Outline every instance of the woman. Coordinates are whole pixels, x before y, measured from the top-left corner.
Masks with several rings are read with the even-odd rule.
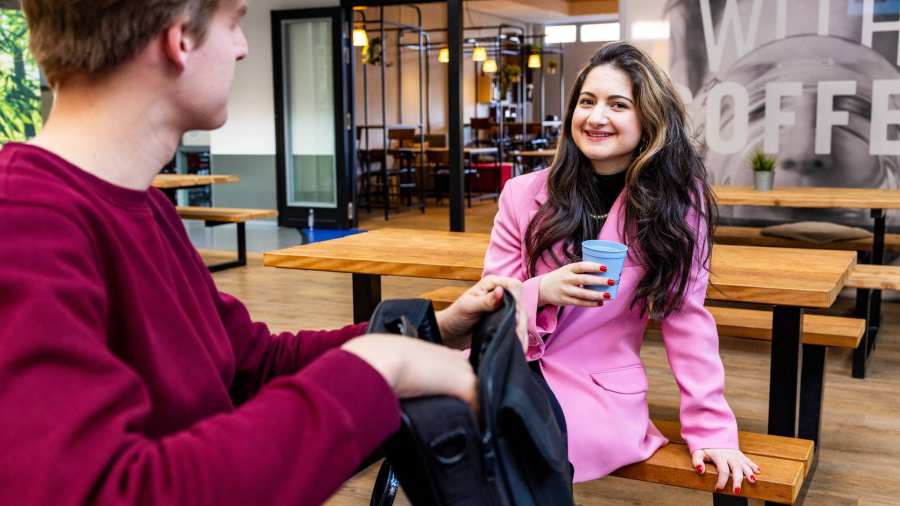
[[[709,251],[716,206],[705,178],[705,170],[686,133],[684,108],[667,76],[643,53],[627,43],[610,43],[598,50],[576,80],[569,100],[557,155],[550,169],[511,179],[502,193],[483,273],[511,276],[523,281],[522,301],[530,317],[528,359],[535,361],[560,400],[568,425],[570,455],[577,483],[603,476],[622,466],[646,459],[668,441],[649,421],[646,393],[648,387],[639,352],[648,318],[660,319],[669,361],[681,392],[681,432],[689,447],[697,473],[704,473],[704,462],[713,462],[720,472],[716,490],[723,491],[730,474],[737,494],[744,476],[753,484],[760,469],[739,451],[735,417],[724,398],[724,371],[718,352],[718,338],[714,320],[703,307],[707,286]],[[615,300],[585,285],[613,284],[600,275],[607,267],[581,260],[581,241],[598,238],[629,245]]]

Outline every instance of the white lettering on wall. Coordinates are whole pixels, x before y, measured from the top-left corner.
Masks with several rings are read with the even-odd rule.
[[[781,108],[782,96],[799,96],[802,92],[802,82],[771,82],[766,84],[764,131],[764,152],[771,154],[777,154],[779,150],[780,127],[784,125],[794,125],[796,114],[792,111],[783,111]]]
[[[874,0],[864,0],[862,20],[862,32],[861,43],[871,49],[873,45],[873,36],[874,32],[900,32],[900,20],[876,22],[874,19]],[[897,64],[900,65],[900,34],[898,34],[898,43]]]
[[[711,150],[724,154],[736,153],[744,148],[747,142],[749,127],[749,97],[745,88],[736,82],[727,81],[718,84],[710,90],[707,96],[705,125],[706,131],[706,141]],[[732,98],[732,110],[727,119],[731,126],[731,139],[725,140],[722,136],[722,103],[726,96]]]
[[[753,47],[755,36],[759,23],[761,7],[761,0],[754,0],[748,32],[745,37],[743,28],[740,22],[737,0],[727,0],[721,19],[720,26],[719,40],[716,39],[713,27],[710,4],[710,0],[701,0],[701,14],[710,71],[717,72],[721,62],[725,45],[729,39],[729,35],[733,31],[737,47],[738,57],[742,56],[750,51]]]
[[[817,102],[815,144],[814,154],[831,154],[832,127],[836,126],[844,126],[849,124],[849,111],[835,111],[833,105],[835,96],[856,94],[857,85],[856,81],[819,81],[817,88]]]
[[[829,32],[830,1],[831,0],[819,0],[819,7],[818,30],[818,35],[827,36]]]
[[[891,95],[900,95],[900,80],[873,80],[870,140],[870,155],[900,155],[900,140],[888,140],[888,125],[900,125],[900,110],[889,108]]]

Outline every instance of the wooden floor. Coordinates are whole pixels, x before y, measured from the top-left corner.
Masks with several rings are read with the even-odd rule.
[[[833,350],[829,352],[820,460],[805,505],[883,506],[900,504],[900,305],[891,302],[885,306],[883,331],[866,380],[857,380],[850,378],[850,352]],[[351,321],[351,275],[265,268],[261,264],[260,254],[251,254],[248,267],[215,273],[215,278],[221,290],[233,294],[245,302],[255,319],[269,323],[272,331],[295,330],[302,328],[332,328]],[[765,432],[767,412],[768,343],[722,337],[720,347],[727,374],[726,394],[743,430]],[[608,477],[587,487],[575,487],[579,505],[710,505],[712,496],[705,493]],[[650,337],[641,351],[651,385],[649,397],[651,417],[677,420],[678,391],[670,372],[660,339]],[[401,226],[414,228],[447,229],[447,209],[430,207],[424,217],[416,211],[403,212],[386,222],[375,212],[364,218],[361,227]],[[331,506],[367,506],[375,471],[370,469],[349,481],[327,504]],[[443,281],[393,277],[383,279],[384,297],[409,297],[450,283]],[[491,201],[475,205],[467,214],[467,231],[488,231],[496,208]]]

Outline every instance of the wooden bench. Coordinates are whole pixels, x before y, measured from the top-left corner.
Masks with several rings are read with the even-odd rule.
[[[762,234],[762,228],[756,227],[732,226],[718,226],[715,232],[714,238],[717,243],[737,245],[779,247],[806,248],[833,249],[856,251],[872,251],[872,238],[839,241],[823,244],[771,236]],[[885,251],[900,251],[900,234],[885,234]]]
[[[880,323],[881,290],[900,290],[900,266],[857,264],[850,273],[845,286],[857,289],[856,304],[857,302],[856,315],[865,317],[867,322],[867,331],[859,347],[854,351],[853,364],[853,376],[857,378],[865,378],[868,360],[876,344]]]
[[[216,226],[226,224],[235,224],[237,228],[237,260],[225,262],[208,266],[211,272],[219,271],[224,269],[246,265],[246,244],[245,221],[256,220],[277,217],[278,212],[274,210],[258,209],[220,208],[183,206],[177,206],[176,210],[181,218],[187,220],[203,220],[207,226]]]
[[[805,479],[814,463],[814,443],[808,440],[740,431],[739,436],[739,446],[763,471],[754,485],[745,480],[742,485],[740,497],[727,501],[717,500],[717,503],[746,504],[746,497],[784,504],[794,504],[801,493]],[[677,422],[654,420],[654,425],[670,440],[670,444],[661,448],[647,460],[620,468],[611,474],[618,477],[713,492],[718,474],[714,465],[707,463],[704,475],[698,475],[693,468],[688,448],[680,434],[680,426]],[[590,491],[591,481],[575,486],[581,492]],[[730,480],[728,487],[718,495],[733,496]]]
[[[806,344],[854,349],[858,347],[865,333],[865,319],[811,314],[804,316],[802,343]],[[720,334],[737,337],[760,340],[771,340],[772,330],[772,316],[771,311],[711,306],[706,307],[714,317]],[[447,307],[466,290],[466,287],[448,286],[424,293],[421,297],[431,299],[436,309],[443,309]],[[658,322],[651,321],[649,328],[658,329]]]

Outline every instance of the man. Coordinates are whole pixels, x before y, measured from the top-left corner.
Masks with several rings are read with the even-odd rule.
[[[461,353],[397,336],[362,336],[364,324],[338,330],[272,335],[262,323],[254,323],[241,302],[217,290],[169,201],[149,183],[173,153],[184,131],[217,128],[227,119],[226,104],[235,65],[248,51],[239,22],[247,8],[244,0],[189,0],[105,1],[23,0],[35,54],[55,92],[55,104],[43,132],[29,144],[8,144],[0,153],[0,391],[0,504],[300,505],[322,503],[399,424],[398,398],[445,393],[473,402],[476,379]],[[449,336],[465,336],[481,313],[498,304],[502,286],[516,291],[513,280],[485,279],[438,316],[442,332]]]

